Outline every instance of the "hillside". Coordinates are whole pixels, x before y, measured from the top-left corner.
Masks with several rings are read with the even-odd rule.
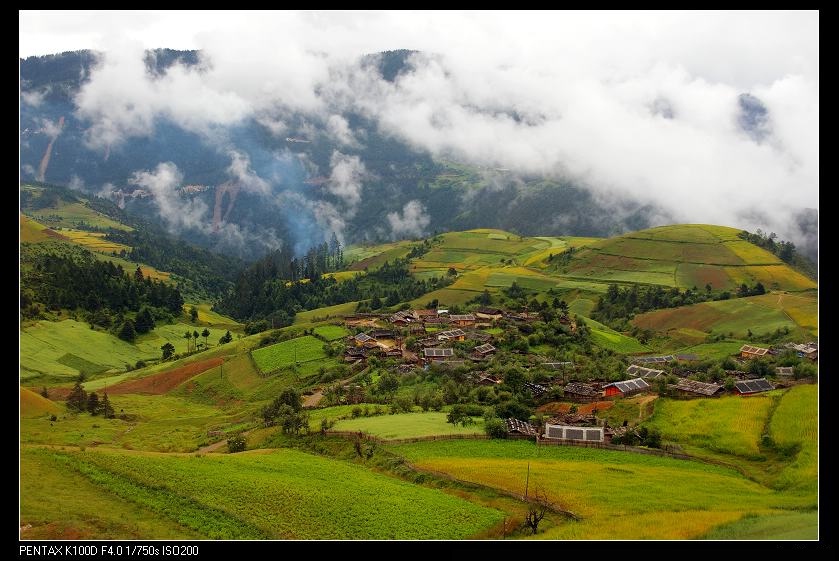
[[[767,289],[797,291],[815,288],[816,283],[802,274],[792,269],[773,254],[738,237],[739,230],[727,226],[693,225],[665,226],[626,234],[591,244],[573,256],[568,264],[557,268],[567,278],[603,282],[644,283],[675,287],[704,289],[707,285],[716,290],[732,290],[744,283],[750,286],[760,281]]]

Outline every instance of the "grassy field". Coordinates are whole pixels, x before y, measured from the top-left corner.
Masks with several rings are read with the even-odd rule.
[[[37,393],[26,388],[20,387],[20,417],[38,417],[59,413],[63,410],[59,405]]]
[[[786,495],[766,488],[729,469],[701,463],[613,451],[568,447],[537,446],[527,441],[482,441],[454,440],[394,445],[390,449],[406,458],[416,467],[449,474],[459,479],[482,484],[523,495],[529,466],[529,487],[546,493],[552,502],[579,515],[583,520],[552,527],[540,537],[559,539],[689,539],[703,536],[716,526],[738,520],[743,514],[771,509],[793,509],[811,506],[813,499]]]
[[[124,499],[115,494],[107,492],[77,472],[67,468],[66,463],[55,460],[50,453],[24,446],[20,458],[20,470],[25,476],[20,478],[20,526],[27,529],[21,531],[20,539],[129,539],[133,540],[153,537],[159,539],[201,539],[202,535],[171,519],[159,516],[152,510]]]
[[[756,458],[762,456],[758,445],[774,399],[765,393],[747,398],[736,396],[726,396],[716,399],[673,400],[664,398],[657,400],[653,417],[647,422],[648,426],[660,430],[664,439],[681,443],[685,443],[723,453],[750,458]]]
[[[60,234],[71,241],[92,251],[106,254],[119,253],[123,250],[127,252],[131,250],[130,246],[111,241],[105,239],[105,233],[97,232],[91,232],[64,228],[60,230]]]
[[[639,327],[663,333],[682,328],[688,328],[708,332],[731,334],[735,337],[744,337],[750,329],[755,334],[765,334],[784,327],[806,333],[817,335],[817,300],[815,295],[768,294],[760,296],[701,303],[685,307],[657,310],[636,316],[633,323]]]
[[[328,341],[337,341],[350,335],[349,331],[343,327],[338,325],[322,325],[314,328],[314,333],[318,336],[323,338]]]
[[[711,359],[720,360],[730,356],[739,354],[739,351],[743,344],[749,344],[744,340],[733,340],[731,341],[725,341],[710,343],[704,343],[683,348],[678,351],[680,353],[695,354],[704,359]]]
[[[359,302],[350,302],[348,303],[335,305],[297,313],[295,317],[295,325],[308,323],[353,314]]]
[[[642,344],[633,338],[622,334],[596,321],[589,318],[584,318],[585,323],[591,330],[591,337],[593,342],[602,347],[616,352],[628,354],[650,352],[650,348]]]
[[[734,289],[742,283],[752,285],[759,281],[769,289],[798,291],[814,288],[815,283],[779,261],[772,253],[737,238],[737,229],[705,225],[675,225],[644,230],[594,242],[577,252],[565,272],[568,277],[596,279],[605,282],[637,282],[685,288],[702,287],[709,283],[716,289]]]
[[[385,439],[395,439],[454,434],[483,434],[483,418],[474,418],[474,424],[464,427],[446,423],[446,412],[426,412],[422,413],[405,413],[393,415],[384,415],[372,417],[363,417],[338,421],[332,430],[345,431],[361,431]]]
[[[703,539],[716,540],[814,540],[818,539],[818,514],[815,510],[810,512],[775,513],[766,515],[749,514],[734,522],[715,528],[703,537]]]
[[[61,462],[100,489],[153,512],[161,519],[179,523],[192,531],[209,538],[340,539],[418,539],[422,538],[455,539],[472,536],[500,522],[504,518],[501,512],[478,506],[456,497],[377,474],[359,466],[291,450],[280,450],[271,452],[260,451],[233,455],[214,455],[201,457],[109,452],[87,452],[83,454],[63,454],[45,451],[32,451],[34,455]]]
[[[299,363],[303,363],[318,360],[326,357],[323,348],[324,343],[315,337],[305,336],[264,347],[253,351],[252,355],[257,366],[264,374],[270,372]]]
[[[83,224],[98,228],[110,228],[128,231],[133,230],[128,226],[124,225],[92,209],[85,204],[80,202],[71,203],[61,202],[57,208],[42,209],[31,213],[34,218],[43,224],[53,228],[59,227],[66,228],[74,228]]]
[[[776,445],[795,458],[784,467],[774,484],[778,488],[802,488],[815,492],[818,474],[818,385],[800,385],[789,389],[783,396],[771,419],[769,426],[769,432]]]

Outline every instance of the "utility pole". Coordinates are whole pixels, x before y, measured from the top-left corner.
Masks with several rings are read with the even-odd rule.
[[[530,463],[531,462],[528,462],[527,471],[526,482],[525,499],[529,498],[528,497],[529,483]]]

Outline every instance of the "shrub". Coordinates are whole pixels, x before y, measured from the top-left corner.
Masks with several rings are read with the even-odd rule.
[[[227,444],[229,453],[233,453],[240,452],[244,451],[246,447],[246,441],[244,435],[238,434],[227,439]]]

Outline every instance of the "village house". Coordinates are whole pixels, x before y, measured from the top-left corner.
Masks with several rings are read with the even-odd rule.
[[[481,307],[475,311],[475,315],[477,319],[487,321],[494,322],[499,320],[504,317],[504,312],[498,308]]]
[[[484,386],[493,386],[501,384],[502,380],[492,375],[485,372],[478,372],[476,384]]]
[[[666,376],[666,373],[662,370],[653,369],[640,366],[634,364],[627,367],[626,372],[627,375],[633,376],[647,380],[654,379]]]
[[[454,356],[454,351],[450,348],[425,348],[422,352],[422,359],[425,364],[433,362],[441,362],[452,359]]]
[[[464,341],[466,337],[466,333],[461,329],[452,329],[454,330],[441,331],[436,334],[438,341],[447,341],[451,340],[458,341]]]
[[[375,344],[375,339],[369,335],[365,333],[360,333],[350,338],[355,347],[364,347],[366,344],[371,343]]]
[[[537,399],[548,392],[548,388],[543,385],[530,382],[524,382],[524,388],[530,392],[533,397]]]
[[[633,357],[631,362],[638,364],[662,364],[674,361],[677,359],[672,355],[663,355],[661,356],[651,356]]]
[[[774,389],[774,386],[764,378],[760,378],[752,380],[744,380],[735,382],[735,392],[740,395],[750,395],[767,391]]]
[[[430,319],[434,319],[438,318],[438,311],[435,309],[424,309],[420,310],[416,310],[416,314],[420,320],[424,322]]]
[[[684,378],[677,381],[677,383],[667,386],[680,395],[689,396],[719,397],[724,391],[723,386],[713,383],[706,383],[694,380]]]
[[[795,350],[801,357],[810,359],[814,361],[818,359],[818,347],[817,343],[811,342],[809,343],[799,344],[795,344],[791,343],[787,344],[787,348]]]
[[[476,319],[474,315],[470,314],[453,314],[449,316],[449,318],[451,324],[461,327],[470,327],[475,325]]]
[[[480,358],[487,358],[495,353],[497,349],[492,345],[487,343],[475,347],[473,351],[476,356]]]
[[[531,423],[512,418],[506,418],[505,423],[508,435],[522,437],[534,438],[538,435],[538,431]]]
[[[740,354],[741,358],[748,359],[753,359],[763,357],[769,352],[769,348],[764,348],[747,345],[743,345],[740,350]]]
[[[640,378],[630,379],[630,380],[615,382],[608,384],[603,387],[603,393],[604,397],[623,396],[633,395],[647,390],[651,387],[644,379]]]
[[[591,402],[596,401],[602,397],[602,392],[599,387],[583,383],[573,382],[568,384],[564,388],[564,397],[571,400],[581,402]]]

